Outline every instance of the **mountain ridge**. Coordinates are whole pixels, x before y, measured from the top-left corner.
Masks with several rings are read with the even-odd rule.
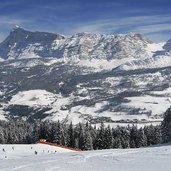
[[[88,121],[95,124],[102,122],[110,123],[111,125],[132,123],[143,124],[159,123],[161,120],[165,111],[171,104],[171,63],[170,40],[165,43],[156,44],[143,37],[139,34],[117,35],[103,35],[88,33],[80,33],[67,37],[61,35],[51,34],[46,42],[47,33],[43,32],[29,32],[30,38],[26,37],[28,32],[23,31],[20,27],[16,29],[11,34],[5,41],[0,44],[0,56],[4,55],[4,61],[0,63],[0,118],[9,120],[18,118],[31,121],[38,119],[41,120],[60,120],[64,122],[68,122],[72,121],[74,125],[75,123]],[[23,33],[18,35],[18,31]]]
[[[109,60],[118,58],[118,59],[122,58],[126,58],[129,50],[133,50],[130,52],[133,57],[136,57],[138,51],[143,52],[146,45],[153,42],[145,38],[141,35],[136,33],[132,33],[125,35],[109,35],[89,33],[84,32],[82,33],[77,33],[73,35],[68,37],[53,33],[41,32],[33,32],[22,29],[24,28],[17,27],[12,30],[9,35],[0,45],[0,57],[3,59],[13,59],[28,58],[28,54],[32,54],[31,57],[46,57],[65,58],[70,59],[70,58],[82,60],[82,59],[86,59],[90,60],[95,58],[96,59],[104,59]]]

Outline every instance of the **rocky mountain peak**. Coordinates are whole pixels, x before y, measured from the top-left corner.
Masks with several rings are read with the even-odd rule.
[[[43,32],[38,31],[34,32],[28,31],[22,28],[17,26],[11,31],[9,35],[0,45],[0,58],[5,59],[13,59],[43,57],[48,57],[61,58],[65,57],[65,59],[74,60],[74,59],[78,60],[87,59],[89,60],[94,59],[101,59],[108,60],[128,58],[139,58],[147,55],[146,48],[148,44],[153,42],[145,38],[141,34],[133,33],[122,35],[110,35],[89,33],[87,32],[77,33],[69,37],[66,37],[59,34]]]
[[[12,29],[9,36],[8,37],[9,39],[13,38],[16,40],[14,41],[19,41],[24,39],[25,40],[31,40],[36,42],[37,41],[45,41],[46,38],[46,41],[52,41],[56,39],[64,39],[65,37],[59,34],[54,33],[42,32],[37,31],[33,32],[26,30],[20,27],[16,27]]]
[[[143,34],[137,33],[131,33],[127,35],[137,40],[139,40],[149,43],[154,43],[154,42],[147,38],[142,35]]]

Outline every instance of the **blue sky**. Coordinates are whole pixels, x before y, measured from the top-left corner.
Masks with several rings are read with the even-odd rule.
[[[1,41],[8,35],[10,30],[16,25],[18,25],[26,29],[34,31],[38,30],[42,31],[53,32],[57,32],[66,35],[70,35],[79,32],[89,32],[111,34],[134,32],[140,33],[153,40],[158,42],[167,40],[171,38],[171,0],[0,0],[0,39]]]

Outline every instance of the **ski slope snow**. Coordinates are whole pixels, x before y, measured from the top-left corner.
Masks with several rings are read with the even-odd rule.
[[[167,145],[154,147],[134,149],[116,149],[93,151],[79,152],[75,152],[46,145],[37,144],[35,145],[0,145],[0,171],[13,171],[11,170],[19,171],[97,171],[114,171],[112,170],[121,171],[171,171],[171,145]],[[38,153],[36,156],[34,153],[35,149]],[[4,153],[3,148],[5,151]]]

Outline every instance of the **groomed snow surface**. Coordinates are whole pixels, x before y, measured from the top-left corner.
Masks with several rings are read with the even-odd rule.
[[[105,150],[93,151],[79,152],[75,152],[46,145],[40,144],[33,145],[0,145],[0,171],[13,171],[11,170],[19,171],[97,171],[131,171],[171,171],[171,145],[167,145],[155,147],[134,149],[117,149]],[[35,155],[35,151],[39,152]]]

